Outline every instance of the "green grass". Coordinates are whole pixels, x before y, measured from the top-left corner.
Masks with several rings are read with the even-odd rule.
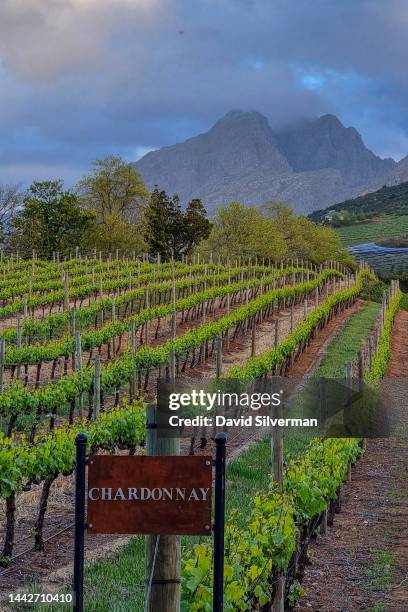
[[[366,338],[376,319],[379,314],[381,304],[369,302],[354,316],[349,319],[341,332],[334,337],[322,359],[319,367],[316,373],[317,377],[343,378],[345,365],[356,358],[358,352],[361,348],[364,338]]]
[[[376,319],[379,314],[380,303],[367,302],[360,311],[349,319],[344,326],[329,344],[313,377],[314,379],[325,378],[344,378],[345,365],[355,360],[362,345],[362,341],[366,338]],[[313,437],[313,432],[308,433],[306,429],[300,434],[293,430],[288,430],[285,434],[285,455],[287,459],[304,452],[311,437]],[[316,417],[315,398],[316,392],[313,388],[307,397],[300,397],[294,406],[297,417],[304,409],[304,416]],[[309,402],[311,402],[310,415],[307,414]]]
[[[367,588],[371,591],[377,592],[380,591],[388,591],[391,585],[393,573],[393,569],[395,564],[395,554],[389,551],[372,549],[370,552],[369,564],[367,570]]]
[[[396,238],[404,236],[408,234],[408,215],[403,215],[399,216],[389,215],[390,216],[377,217],[370,221],[350,226],[340,227],[335,230],[339,236],[343,246],[348,246],[365,243],[374,242],[387,238]]]
[[[84,580],[85,600],[85,612],[107,612],[111,610],[119,612],[143,611],[144,557],[144,538],[139,536],[132,538],[128,544],[110,559],[94,563],[86,567]],[[227,467],[226,507],[227,517],[234,512],[234,520],[240,526],[244,526],[248,518],[251,499],[261,490],[266,490],[269,484],[269,477],[271,469],[271,448],[269,439],[265,439],[249,448],[238,457],[230,462]],[[379,304],[367,303],[361,311],[352,317],[330,344],[317,371],[315,376],[342,376],[345,364],[355,358],[379,311]],[[285,438],[285,460],[304,451],[308,442],[307,436]],[[35,608],[47,612],[67,611],[71,608],[62,605],[54,606],[49,605],[43,608]],[[184,537],[182,543],[184,548],[188,548],[199,542],[198,537]]]

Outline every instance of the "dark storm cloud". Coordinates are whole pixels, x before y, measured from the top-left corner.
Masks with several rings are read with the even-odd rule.
[[[117,152],[132,160],[146,150],[182,140],[208,128],[220,116],[234,108],[259,110],[268,116],[273,127],[301,116],[333,111],[348,125],[356,125],[369,145],[380,154],[401,156],[408,152],[408,76],[405,68],[407,57],[408,4],[403,0],[184,0],[2,0],[0,6],[0,179],[29,181],[38,176],[65,176],[69,183],[79,178],[95,157]]]

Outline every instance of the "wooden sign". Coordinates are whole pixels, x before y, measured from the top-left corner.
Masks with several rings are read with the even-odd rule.
[[[88,531],[92,533],[131,534],[211,535],[212,456],[102,456],[96,455],[89,458],[87,502],[87,515]]]

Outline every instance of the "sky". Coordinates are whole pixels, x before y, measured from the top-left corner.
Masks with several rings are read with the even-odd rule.
[[[92,160],[115,153],[132,162],[150,150],[181,141],[206,130],[218,119],[232,109],[264,112],[275,129],[299,118],[334,112],[346,126],[356,126],[368,147],[380,155],[400,159],[408,153],[408,2],[404,0],[0,0],[0,183],[28,185],[34,179],[62,178],[69,188],[89,170]]]

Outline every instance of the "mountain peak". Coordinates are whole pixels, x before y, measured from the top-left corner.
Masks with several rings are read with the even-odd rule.
[[[344,126],[337,116],[332,114],[325,114],[321,116],[320,116],[318,120],[320,122],[324,124],[330,125],[342,128],[344,128]]]
[[[220,119],[215,123],[211,129],[213,129],[220,125],[224,125],[226,124],[230,125],[243,124],[258,123],[268,129],[270,129],[268,120],[265,116],[258,112],[253,110],[249,111],[233,110],[228,112]]]
[[[152,152],[134,164],[150,188],[157,184],[171,194],[178,193],[182,202],[186,202],[195,197],[202,198],[210,214],[218,207],[232,201],[240,201],[247,204],[256,204],[271,200],[283,201],[295,207],[298,212],[309,212],[357,195],[372,185],[374,181],[383,181],[395,164],[392,160],[382,160],[366,148],[358,132],[353,128],[346,128],[334,114],[327,114],[317,118],[300,120],[279,132],[272,131],[266,116],[254,110],[245,111],[234,109],[223,116],[206,132],[175,145]]]

